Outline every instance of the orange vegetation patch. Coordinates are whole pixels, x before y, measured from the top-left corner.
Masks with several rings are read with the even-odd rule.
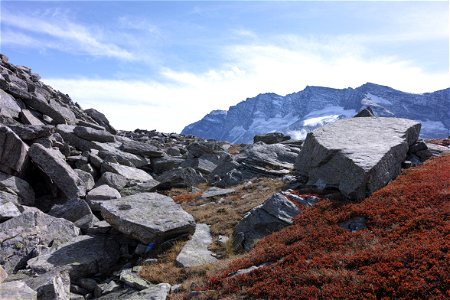
[[[311,298],[328,299],[332,298],[345,299],[448,299],[450,292],[449,218],[450,214],[450,155],[430,160],[420,167],[409,169],[390,184],[359,203],[340,202],[323,200],[297,217],[293,225],[260,241],[249,254],[231,263],[227,269],[210,278],[210,288],[218,289],[224,297],[243,297],[271,299],[304,299]],[[357,215],[367,218],[367,228],[356,232],[350,232],[337,225]],[[237,270],[266,262],[270,264],[247,274],[229,277],[229,274]]]
[[[189,202],[195,200],[201,196],[203,194],[199,192],[195,193],[185,193],[177,195],[172,197],[175,202],[178,203]]]

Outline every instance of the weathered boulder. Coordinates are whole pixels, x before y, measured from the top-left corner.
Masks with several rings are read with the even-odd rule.
[[[79,236],[64,244],[60,245],[56,251],[38,256],[29,260],[28,265],[32,270],[38,273],[43,273],[58,269],[64,269],[69,271],[71,281],[99,273],[105,274],[111,270],[111,269],[118,260],[120,256],[120,245],[114,236],[98,235],[92,236],[84,235]]]
[[[20,111],[21,113],[21,108],[17,103],[13,97],[1,89],[0,90],[0,115],[11,118],[18,118]]]
[[[420,123],[410,120],[394,118],[353,118],[335,122],[319,128],[308,134],[303,147],[295,163],[296,174],[309,184],[324,188],[328,187],[338,188],[343,195],[351,199],[361,199],[385,185],[400,173],[402,163],[406,158],[409,146],[415,143],[420,131]]]
[[[93,177],[89,172],[79,169],[74,169],[78,176],[84,183],[86,191],[90,191],[95,185],[95,181]]]
[[[38,254],[41,248],[45,248],[51,245],[56,245],[64,243],[79,235],[79,230],[72,222],[62,219],[53,217],[45,214],[37,210],[22,213],[21,215],[6,221],[0,224],[0,263],[9,274],[25,266],[27,260],[32,257]]]
[[[117,132],[110,124],[108,120],[105,115],[96,110],[91,108],[92,109],[87,109],[83,111],[90,116],[93,120],[103,127],[108,131],[113,134],[116,134]]]
[[[25,181],[20,178],[0,172],[0,191],[7,193],[17,197],[8,197],[9,200],[13,199],[17,199],[17,201],[11,201],[15,204],[20,204],[29,206],[34,204],[35,200],[35,195],[34,191],[30,185]]]
[[[35,291],[37,292],[37,298],[41,300],[61,300],[70,298],[70,278],[68,272],[64,270],[54,270],[25,280],[26,284]]]
[[[271,132],[273,133],[269,133],[257,135],[254,136],[253,141],[254,143],[261,142],[265,143],[266,144],[274,144],[289,140],[291,139],[291,137],[278,132]]]
[[[182,188],[194,186],[207,181],[199,172],[192,168],[178,168],[165,172],[158,177],[157,176],[157,180],[161,182],[158,188],[165,189],[174,188]]]
[[[115,189],[105,184],[92,189],[90,192],[88,192],[86,199],[90,206],[92,210],[97,211],[99,211],[101,207],[100,207],[102,202],[104,201],[121,198],[121,194]]]
[[[19,216],[21,213],[15,204],[9,201],[0,198],[0,222],[2,222],[15,217]]]
[[[0,171],[4,172],[11,175],[21,175],[26,167],[27,157],[27,153],[29,148],[12,130],[5,126],[0,124]]]
[[[92,142],[97,145],[97,149],[99,150],[98,155],[101,159],[106,160],[113,157],[119,164],[137,167],[141,167],[149,164],[150,160],[147,158],[120,150],[121,143],[119,142],[112,143],[108,143]]]
[[[19,124],[21,125],[10,125],[9,128],[13,131],[19,136],[21,140],[26,141],[32,141],[40,138],[44,138],[48,137],[53,133],[54,127],[49,125],[23,125]]]
[[[12,281],[10,282],[0,283],[0,298],[3,300],[37,300],[37,292],[30,288],[25,282],[21,281]]]
[[[256,207],[246,214],[240,222],[236,226],[233,233],[233,246],[236,251],[244,250],[249,251],[257,240],[274,232],[278,231],[287,226],[291,225],[295,216],[300,213],[300,209],[282,194],[278,193],[270,197],[261,205]]]
[[[156,147],[150,144],[140,142],[126,139],[124,139],[120,142],[122,142],[121,150],[134,154],[138,155],[151,157],[155,158],[157,157],[161,157],[165,154]]]
[[[212,188],[209,188],[205,191],[202,193],[201,197],[204,198],[208,198],[220,196],[223,196],[237,192],[236,191],[236,190],[231,188],[225,189],[214,187],[210,187]]]
[[[121,190],[125,187],[127,183],[127,179],[123,176],[122,175],[110,172],[104,172],[96,184],[98,186],[105,184],[115,189],[120,191]]]
[[[30,111],[31,110],[26,109],[22,109],[22,110],[19,116],[22,123],[32,125],[43,125],[45,124]]]
[[[170,284],[166,283],[159,283],[161,284],[154,285],[148,288],[132,294],[126,297],[128,298],[125,299],[132,300],[145,300],[149,299],[156,300],[163,300],[167,299],[168,296],[171,288]]]
[[[120,164],[114,163],[103,163],[102,166],[102,172],[110,172],[118,174],[123,176],[127,179],[129,180],[133,180],[141,182],[145,182],[146,181],[154,179],[151,175],[142,170],[133,167],[125,166]]]
[[[56,128],[56,132],[60,134],[66,143],[67,143],[77,149],[83,151],[88,151],[91,149],[100,149],[100,148],[97,144],[93,142],[80,137],[74,133],[74,131],[76,127],[71,125],[59,124]]]
[[[166,156],[159,158],[155,158],[151,160],[151,165],[154,173],[159,174],[169,170],[174,169],[180,166],[180,165],[186,160],[181,158],[175,157]]]
[[[93,214],[88,204],[84,200],[78,199],[69,200],[62,204],[58,204],[54,205],[48,213],[50,215],[59,218],[63,218],[72,222],[78,227],[85,230],[93,225],[97,220],[97,219]]]
[[[198,266],[206,264],[215,263],[217,259],[212,252],[208,250],[208,246],[212,243],[212,238],[210,232],[209,226],[206,224],[197,224],[195,230],[194,234],[191,238],[185,245],[181,251],[178,255],[176,259],[176,263],[182,267],[191,267]]]
[[[141,277],[131,269],[125,269],[121,271],[120,276],[120,281],[129,286],[138,290],[144,290],[154,285]]]
[[[159,181],[153,179],[142,183],[138,183],[132,184],[121,190],[120,193],[123,196],[127,196],[136,194],[140,193],[153,192],[156,190],[160,183]]]
[[[105,142],[114,142],[115,140],[114,135],[105,130],[100,130],[82,126],[76,126],[73,130],[74,134],[83,139],[91,141]]]
[[[143,193],[126,197],[110,202],[103,202],[101,205],[101,213],[104,219],[119,231],[136,239],[145,244],[152,242],[160,242],[183,235],[193,233],[195,227],[195,223],[193,217],[185,211],[169,197],[155,193]]]
[[[79,178],[77,173],[68,165],[60,151],[52,149],[48,149],[39,144],[33,144],[29,150],[29,155],[34,163],[51,179],[66,198],[73,199],[86,196],[85,183]]]

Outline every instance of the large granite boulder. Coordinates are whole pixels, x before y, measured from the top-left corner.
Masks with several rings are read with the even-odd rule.
[[[57,250],[46,254],[40,255],[28,261],[28,266],[34,271],[38,273],[44,273],[53,270],[61,269],[68,270],[70,275],[71,281],[99,273],[105,274],[110,271],[120,257],[120,245],[115,236],[101,235],[96,235],[92,236],[84,235],[75,238],[66,243],[59,246]]]
[[[44,248],[64,243],[79,235],[79,229],[71,222],[64,219],[56,218],[45,214],[36,209],[8,220],[0,224],[0,263],[9,274],[25,266],[27,260],[36,255]]]
[[[351,199],[361,199],[385,185],[400,173],[402,163],[405,159],[410,145],[415,143],[419,135],[421,124],[415,121],[395,118],[355,118],[338,121],[319,128],[308,134],[303,147],[295,163],[296,174],[308,184],[317,186],[321,188],[337,188],[345,196]]]
[[[34,191],[30,185],[25,181],[20,178],[0,172],[0,195],[4,194],[2,193],[7,193],[12,195],[16,197],[4,197],[6,198],[15,204],[18,204],[30,206],[34,204],[35,200],[35,195]],[[17,199],[17,201],[11,200],[13,199]]]
[[[1,89],[0,90],[0,115],[11,118],[18,118],[19,114],[22,110],[13,97]]]
[[[73,199],[85,196],[86,192],[84,182],[79,178],[77,173],[68,165],[60,151],[52,149],[48,149],[39,144],[33,144],[29,150],[29,155],[34,163],[50,178],[67,199]]]
[[[206,224],[197,224],[194,235],[191,238],[185,245],[181,251],[178,255],[176,259],[176,263],[182,267],[193,267],[217,262],[217,259],[209,249],[208,251],[208,247],[212,242],[212,238],[210,232],[209,226]]]
[[[247,251],[251,249],[256,241],[274,232],[278,231],[287,226],[291,225],[295,216],[300,213],[300,209],[286,197],[280,193],[270,196],[262,205],[256,207],[246,214],[240,222],[236,226],[233,233],[233,246],[236,251],[244,250]]]
[[[119,231],[136,239],[145,244],[152,242],[160,242],[194,232],[195,224],[193,217],[185,211],[169,197],[155,193],[141,193],[108,202],[102,202],[101,213],[104,219]]]
[[[13,175],[21,175],[26,167],[27,157],[27,152],[29,148],[11,129],[5,126],[0,124],[0,171]]]

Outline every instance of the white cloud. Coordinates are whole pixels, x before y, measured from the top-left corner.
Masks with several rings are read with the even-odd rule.
[[[21,34],[16,37],[12,35],[7,36],[7,39],[2,39],[2,43],[7,44],[7,43],[32,47],[40,49],[45,48],[49,48],[61,50],[72,53],[77,52],[94,56],[98,56],[111,57],[126,60],[133,60],[134,58],[131,52],[124,49],[113,43],[101,40],[101,33],[94,34],[92,29],[72,22],[63,18],[58,21],[51,22],[37,17],[27,16],[4,11],[1,20],[2,24],[18,30],[25,30]],[[34,38],[29,35],[30,33],[47,35],[45,39],[38,39],[42,42],[33,45],[26,42]]]
[[[301,41],[283,46],[267,44],[237,45],[228,47],[224,50],[227,54],[227,62],[221,68],[213,69],[203,73],[183,72],[166,68],[160,71],[164,81],[131,81],[76,79],[47,79],[46,82],[58,89],[69,94],[85,108],[94,107],[106,114],[114,126],[120,129],[132,130],[136,128],[155,129],[167,132],[179,132],[185,126],[201,118],[213,109],[225,109],[249,97],[253,97],[262,92],[273,92],[283,95],[301,90],[307,85],[327,86],[337,88],[356,87],[367,82],[371,82],[389,86],[403,91],[420,93],[429,92],[448,87],[450,77],[448,73],[427,73],[412,62],[402,60],[396,57],[365,57],[350,44],[345,48],[342,43],[333,44],[330,40],[327,46],[320,47],[312,42]]]

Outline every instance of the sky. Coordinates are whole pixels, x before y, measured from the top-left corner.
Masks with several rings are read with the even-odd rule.
[[[66,94],[85,109],[94,108],[104,113],[115,128],[125,130],[144,129],[178,133],[187,125],[198,120],[214,109],[224,109],[261,93],[272,92],[282,95],[297,92],[308,86],[326,86],[334,88],[357,87],[367,82],[387,85],[406,92],[423,93],[450,87],[449,62],[449,1],[156,1],[36,1],[0,0],[0,52],[8,56],[12,64],[29,66],[41,76],[44,82]]]

